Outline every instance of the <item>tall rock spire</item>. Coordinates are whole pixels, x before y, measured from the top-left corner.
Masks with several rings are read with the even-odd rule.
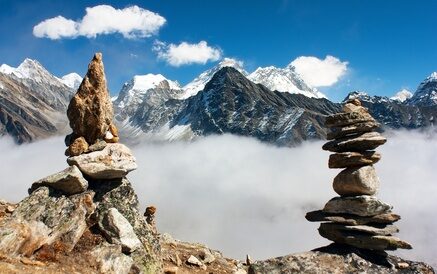
[[[96,53],[88,66],[88,70],[77,92],[70,102],[68,107],[67,114],[73,132],[66,144],[69,145],[77,138],[83,137],[88,144],[92,145],[98,140],[104,140],[108,142],[118,142],[118,136],[116,128],[113,122],[113,111],[112,102],[107,87],[101,53]]]

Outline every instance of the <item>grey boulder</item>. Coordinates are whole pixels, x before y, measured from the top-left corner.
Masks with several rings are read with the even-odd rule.
[[[29,193],[31,193],[40,187],[44,186],[48,186],[61,191],[62,192],[69,195],[81,193],[87,190],[88,186],[88,182],[83,176],[80,170],[75,166],[70,166],[64,170],[55,174],[48,176],[33,183],[30,189],[29,188]]]
[[[123,252],[131,253],[143,245],[138,238],[128,220],[115,208],[110,208],[104,215],[101,219],[99,223],[100,230],[102,231],[111,243],[121,245]]]
[[[129,148],[122,144],[116,143],[112,144],[107,144],[101,151],[97,151],[73,157],[69,157],[67,160],[68,164],[72,166],[75,165],[85,174],[94,179],[110,179],[121,178],[137,168],[136,160]]]
[[[389,213],[391,212],[392,206],[381,201],[374,196],[364,195],[359,196],[351,197],[336,197],[327,202],[323,210],[324,212],[329,213],[350,214],[367,217],[368,216],[373,216],[381,214]]]
[[[373,166],[362,166],[364,167],[352,168],[347,168],[340,172],[334,179],[333,184],[333,188],[339,195],[344,196],[372,195],[376,193],[380,184],[379,179]]]

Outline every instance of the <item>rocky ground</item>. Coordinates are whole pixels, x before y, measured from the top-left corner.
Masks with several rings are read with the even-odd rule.
[[[214,273],[218,274],[231,273],[235,274],[254,273],[369,273],[434,273],[433,269],[426,264],[404,260],[395,256],[378,255],[344,245],[332,245],[307,252],[289,255],[266,260],[253,262],[249,265],[245,262],[223,257],[219,251],[211,250],[207,246],[196,243],[188,243],[173,239],[169,234],[160,234],[161,244],[161,252],[164,273]],[[0,253],[0,273],[45,273],[49,274],[72,273],[101,273],[98,263],[87,256],[87,252],[93,249],[105,240],[99,235],[87,230],[71,252],[65,252],[59,249],[43,249],[33,258],[10,256],[10,254]],[[10,216],[17,206],[0,200],[0,225],[4,218]]]

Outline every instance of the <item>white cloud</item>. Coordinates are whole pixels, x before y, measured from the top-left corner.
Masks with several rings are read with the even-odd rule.
[[[153,50],[158,53],[158,58],[165,60],[169,64],[177,67],[182,65],[195,64],[204,64],[210,61],[216,61],[220,59],[222,55],[222,51],[218,48],[209,46],[206,41],[201,41],[196,44],[192,44],[185,42],[180,43],[179,45],[173,44],[168,45],[160,41],[156,41]]]
[[[126,38],[148,37],[157,33],[160,28],[165,24],[166,19],[158,14],[136,6],[132,6],[122,9],[116,9],[108,5],[98,5],[98,6],[86,8],[86,14],[81,20],[75,21],[59,16],[42,21],[33,28],[33,34],[37,37],[43,37],[53,39],[70,38],[74,38],[78,36],[95,37],[102,34],[107,34],[120,33]]]
[[[77,32],[78,25],[75,21],[67,19],[61,16],[58,16],[53,18],[47,19],[41,22],[33,28],[33,32],[34,36],[42,38],[43,37],[54,39],[59,39],[67,37],[76,37],[78,34],[78,30]]]
[[[212,248],[220,250],[227,256],[242,259],[248,253],[255,259],[263,259],[312,249],[330,243],[317,234],[318,224],[306,221],[304,216],[307,211],[319,209],[335,194],[332,188],[332,180],[339,170],[331,170],[327,168],[328,153],[321,149],[322,142],[307,142],[296,148],[280,148],[260,143],[252,139],[225,135],[208,137],[191,143],[147,144],[132,147],[140,168],[128,175],[138,195],[142,209],[149,205],[157,206],[157,219],[159,232],[168,232],[178,239],[204,243]],[[388,137],[388,143],[379,149],[383,156],[380,162],[375,166],[381,181],[379,197],[394,206],[394,211],[402,216],[402,220],[396,224],[400,229],[399,237],[412,243],[414,250],[397,252],[407,259],[422,260],[436,266],[437,240],[434,234],[437,223],[435,216],[437,187],[435,167],[437,163],[437,138],[414,132],[396,132]],[[1,199],[18,201],[26,195],[27,188],[36,180],[66,167],[63,141],[61,137],[19,147],[4,138],[0,140],[0,173],[2,177]],[[44,161],[40,160],[43,154]]]
[[[332,86],[333,84],[337,83],[340,78],[345,74],[347,70],[348,62],[344,61],[340,61],[338,58],[328,55],[323,60],[316,57],[310,56],[301,56],[292,61],[290,65],[294,66],[297,73],[300,74],[304,81],[310,85],[314,87]]]

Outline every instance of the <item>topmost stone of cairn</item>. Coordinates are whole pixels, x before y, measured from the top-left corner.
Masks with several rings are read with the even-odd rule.
[[[67,145],[69,145],[82,136],[90,146],[98,140],[105,140],[111,142],[117,142],[119,138],[112,138],[118,136],[116,128],[113,123],[113,109],[111,100],[107,89],[101,53],[96,53],[89,65],[87,73],[82,82],[77,92],[70,102],[68,107],[67,114],[73,133]]]

